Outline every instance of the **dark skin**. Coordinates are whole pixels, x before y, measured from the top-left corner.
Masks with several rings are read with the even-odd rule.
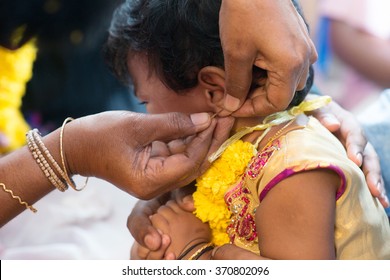
[[[372,146],[368,143],[360,126],[353,114],[343,109],[337,103],[333,102],[328,106],[316,111],[314,115],[332,132],[337,135],[346,148],[348,155],[357,165],[361,167],[364,173],[371,192],[374,196],[378,198],[384,207],[389,207],[389,201],[385,191],[378,158],[376,153]],[[146,259],[174,259],[175,255],[169,252],[165,252],[170,243],[170,239],[168,235],[160,235],[152,225],[150,221],[149,216],[155,213],[160,206],[170,199],[175,199],[182,208],[190,212],[194,211],[192,199],[188,194],[193,191],[193,187],[177,189],[174,193],[148,201],[141,201],[137,203],[129,216],[127,225],[136,242],[132,249],[132,257]],[[238,253],[241,249],[232,251],[223,249],[224,245],[219,252],[219,249],[215,257],[222,259],[232,257],[232,255],[228,255],[224,256],[224,252],[234,252]],[[244,255],[248,255],[248,251],[242,250]]]
[[[309,67],[317,58],[317,54],[302,19],[297,13],[290,0],[259,0],[250,2],[243,0],[223,0],[220,12],[221,39],[225,57],[227,81],[225,97],[222,101],[226,110],[225,116],[231,113],[249,115],[267,115],[272,112],[285,108],[290,101],[296,89],[302,89],[305,83]],[[102,137],[85,139],[87,144],[97,144],[94,148],[79,142],[66,144],[69,155],[69,174],[79,174],[102,178],[135,196],[146,199],[156,196],[164,192],[189,183],[196,177],[188,176],[167,167],[178,166],[187,173],[199,175],[202,170],[199,155],[204,157],[207,153],[191,154],[185,149],[184,158],[176,157],[160,157],[149,153],[154,150],[161,151],[161,144],[151,145],[150,139],[157,140],[152,132],[146,135],[141,128],[141,133],[128,135],[124,133],[117,136],[114,145]],[[53,189],[31,159],[25,147],[0,160],[2,182],[20,194],[31,204],[44,196]],[[103,161],[99,152],[107,144],[115,147],[119,158],[123,158],[123,154],[130,156],[140,156],[146,161],[133,163],[131,172],[128,168],[119,173],[113,167],[121,162],[113,160]],[[34,36],[37,31],[51,27],[50,21],[42,21],[47,24],[35,26],[36,22],[28,17],[22,21],[27,27],[22,39],[15,45],[9,40],[13,30],[2,30],[2,40],[4,35],[6,39],[0,42],[8,47],[15,49]],[[268,78],[264,88],[245,102],[252,79],[251,69],[254,64],[268,72]],[[0,224],[2,225],[21,212],[24,208],[10,200],[7,193],[2,193],[0,198],[4,206]],[[10,171],[19,170],[18,166],[33,173],[32,181],[38,187],[33,192],[27,189],[28,178],[10,178]],[[58,161],[58,129],[45,139],[47,146]],[[208,135],[201,134],[208,148],[216,146],[210,144],[214,123],[208,130]],[[277,16],[281,20],[269,22],[269,18],[265,17],[259,20],[256,13],[260,10],[265,14]],[[193,131],[189,134],[178,134],[186,137],[190,135],[195,138],[188,139],[181,144],[188,146],[191,141],[199,140],[199,135],[194,137],[194,132],[200,131]],[[166,134],[163,144],[168,146],[165,151],[174,152],[181,151],[176,148],[169,150],[173,146],[177,146],[177,142],[167,145]],[[269,38],[266,43],[254,34],[268,34]],[[236,28],[237,24],[252,28],[243,28],[246,34]],[[88,120],[88,128],[101,125]],[[40,1],[35,1],[31,7],[40,7]],[[252,25],[254,15],[259,24]],[[69,123],[69,134],[75,125]],[[280,31],[278,36],[272,36],[276,30]],[[123,140],[122,135],[134,140]],[[76,153],[85,150],[92,153]],[[162,174],[166,180],[159,181]],[[132,147],[128,150],[124,149],[126,145]],[[128,166],[127,160],[122,166]],[[140,180],[146,176],[149,180]],[[289,49],[296,49],[293,54]],[[142,136],[141,140],[133,139]],[[168,125],[176,126],[176,122]],[[285,38],[282,43],[280,36]],[[218,137],[216,143],[223,137]],[[21,163],[21,159],[28,160]],[[194,157],[190,160],[187,156]],[[280,104],[281,108],[274,104]],[[108,137],[110,132],[106,130]],[[242,15],[252,15],[247,17]]]
[[[259,0],[255,1],[235,0],[223,0],[220,12],[220,36],[224,54],[226,87],[225,96],[222,102],[226,111],[219,114],[232,114],[233,116],[246,117],[257,115],[263,116],[277,111],[284,110],[290,102],[295,91],[303,88],[306,81],[309,66],[317,60],[317,53],[308,33],[307,28],[302,19],[296,11],[290,0]],[[368,145],[360,126],[352,114],[342,109],[337,104],[332,103],[328,110],[320,110],[316,112],[317,118],[331,131],[337,134],[346,147],[350,158],[365,171],[368,184],[373,194],[378,197],[384,206],[389,204],[384,190],[378,158],[372,147]],[[136,241],[153,251],[161,247],[161,236],[151,225],[148,219],[148,215],[143,215],[142,206],[150,214],[155,213],[156,206],[161,203],[157,200],[148,202],[140,202],[129,217],[128,226]],[[266,71],[267,75],[264,86],[259,88],[247,98],[252,79],[252,72],[253,64]],[[262,11],[264,17],[258,18],[258,11]],[[272,20],[266,17],[272,14]],[[260,24],[252,24],[261,20]],[[263,41],[264,36],[269,39]]]
[[[112,183],[117,187],[134,196],[143,199],[149,199],[162,194],[167,191],[186,185],[200,175],[207,167],[206,157],[220,145],[226,138],[233,122],[228,118],[221,121],[212,120],[209,114],[205,113],[189,116],[177,113],[154,115],[147,115],[124,111],[112,111],[89,116],[78,119],[67,124],[63,140],[64,151],[67,161],[67,171],[69,175],[77,174],[97,177]],[[26,146],[0,158],[0,173],[1,181],[5,186],[31,205],[55,189],[43,173]],[[0,191],[0,202],[2,206],[0,214],[0,226],[4,224],[26,209],[14,199],[5,191]],[[43,138],[44,144],[57,162],[61,163],[59,147],[59,138],[60,130],[58,129]],[[159,149],[154,148],[155,139],[159,144]]]
[[[226,87],[225,96],[223,103],[227,114],[233,112],[233,116],[265,116],[278,111],[284,110],[289,104],[296,90],[300,90],[304,88],[309,71],[309,66],[317,60],[317,52],[308,32],[306,25],[290,0],[257,0],[253,1],[239,0],[222,0],[219,23],[220,29],[220,36],[224,55]],[[252,74],[253,65],[266,71],[267,75],[264,86],[259,88],[247,99],[250,86],[253,79]],[[259,10],[262,16],[259,18]]]

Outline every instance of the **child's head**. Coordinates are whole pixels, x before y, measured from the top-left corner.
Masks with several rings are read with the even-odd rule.
[[[224,59],[219,34],[219,13],[221,0],[127,0],[115,11],[110,30],[110,35],[106,47],[106,60],[119,78],[124,82],[129,82],[129,72],[136,88],[136,94],[141,100],[149,102],[145,96],[153,94],[162,100],[166,97],[159,93],[163,90],[175,93],[175,98],[182,98],[187,95],[203,93],[204,104],[208,104],[209,108],[197,108],[202,111],[216,111],[224,94]],[[177,99],[170,99],[169,102],[176,102],[171,106],[149,106],[148,111],[154,113],[173,111],[194,112],[195,108],[188,110],[183,107],[193,107],[194,98],[182,100],[191,104],[179,106]],[[297,93],[291,105],[297,105],[303,100],[311,86],[313,81],[312,72],[305,89]],[[254,77],[251,89],[261,86],[266,73],[258,68],[253,68]],[[139,80],[141,75],[144,81]],[[159,88],[155,86],[160,83]]]

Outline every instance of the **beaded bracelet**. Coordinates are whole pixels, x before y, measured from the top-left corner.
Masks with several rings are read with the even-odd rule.
[[[33,157],[46,177],[48,178],[52,185],[62,192],[64,192],[68,187],[64,181],[60,179],[51,166],[50,166],[42,152],[47,156],[50,161],[55,161],[47,149],[42,142],[41,137],[37,129],[34,129],[27,132],[27,145]],[[40,142],[40,146],[38,146],[37,142]],[[57,165],[59,168],[58,164]]]
[[[27,138],[27,145],[33,157],[37,163],[44,174],[48,179],[52,185],[62,192],[68,189],[68,186],[71,186],[74,190],[79,191],[85,188],[88,182],[88,176],[86,179],[84,186],[81,188],[77,188],[72,178],[69,177],[66,166],[66,160],[63,145],[64,128],[67,122],[72,121],[74,118],[66,118],[62,125],[60,133],[60,153],[63,170],[55,160],[46,147],[42,140],[42,136],[37,129],[33,129],[27,132],[26,136]]]

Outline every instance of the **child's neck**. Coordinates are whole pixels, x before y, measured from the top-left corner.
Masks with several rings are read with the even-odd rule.
[[[235,134],[238,131],[242,128],[247,127],[252,127],[257,125],[263,122],[264,118],[265,117],[258,117],[246,118],[240,117],[242,118],[237,118],[236,117],[235,122],[231,131],[231,135]]]
[[[265,117],[254,117],[252,118],[236,118],[235,123],[231,131],[231,135],[233,135],[242,128],[247,127],[252,127],[262,123]],[[271,129],[260,143],[259,142],[258,150],[261,150],[266,144],[269,140],[284,124],[280,124],[282,125],[277,125],[271,128]],[[241,140],[242,140],[246,142],[255,143],[258,138],[263,134],[264,130],[258,130],[260,131],[255,131],[244,136]]]

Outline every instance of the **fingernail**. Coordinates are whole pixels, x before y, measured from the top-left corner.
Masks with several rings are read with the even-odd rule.
[[[329,125],[338,125],[341,123],[337,120],[338,119],[332,116],[325,116],[323,119],[324,122]]]
[[[388,198],[385,194],[384,198],[385,202],[388,207],[390,207],[390,203]]]
[[[239,99],[228,94],[227,94],[224,101],[224,107],[227,111],[228,110],[232,112],[235,111],[239,108],[240,104],[240,100]]]
[[[389,203],[389,199],[386,193],[386,191],[384,187],[383,189],[382,183],[379,181],[377,185],[378,190],[384,190],[381,192],[381,196],[387,205],[389,205],[390,201]]]
[[[388,198],[386,194],[381,194],[381,197],[385,202],[387,205],[389,202]]]
[[[195,126],[203,125],[209,122],[210,120],[210,115],[207,113],[198,113],[194,114],[191,114],[190,116],[191,120]]]
[[[357,159],[359,163],[359,165],[360,167],[363,161],[363,157],[361,153],[357,153],[356,156]]]

